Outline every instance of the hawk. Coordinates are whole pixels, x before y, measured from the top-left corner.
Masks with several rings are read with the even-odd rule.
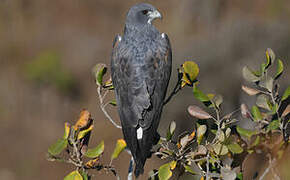
[[[136,164],[134,173],[136,177],[143,173],[146,159],[151,156],[151,149],[159,140],[159,135],[157,131],[160,119],[164,101],[171,73],[172,59],[172,55],[170,43],[168,37],[165,33],[161,33],[154,27],[152,23],[155,18],[163,18],[159,11],[152,5],[144,3],[140,3],[131,7],[127,14],[123,36],[117,35],[113,43],[113,48],[111,58],[111,74],[113,83],[115,90],[116,101],[118,106],[118,112],[120,117],[124,138]]]

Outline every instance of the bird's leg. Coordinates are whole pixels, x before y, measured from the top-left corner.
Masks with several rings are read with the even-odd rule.
[[[130,180],[133,180],[133,174],[134,160],[132,154],[131,157],[128,170],[128,178],[126,179]]]

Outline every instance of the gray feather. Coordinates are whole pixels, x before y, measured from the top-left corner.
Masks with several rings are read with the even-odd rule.
[[[153,145],[157,143],[159,136],[157,132],[167,88],[171,73],[171,49],[169,40],[167,35],[163,36],[159,32],[153,25],[147,23],[146,19],[140,18],[138,13],[144,9],[150,8],[156,10],[153,6],[146,4],[140,4],[132,7],[128,13],[123,38],[118,43],[114,43],[111,60],[111,72],[113,84],[115,88],[115,92],[124,138],[133,156],[136,163],[135,175],[137,176],[143,172],[143,167],[147,158],[151,155],[150,151]],[[142,139],[138,140],[136,132],[139,127],[142,127],[143,131]]]

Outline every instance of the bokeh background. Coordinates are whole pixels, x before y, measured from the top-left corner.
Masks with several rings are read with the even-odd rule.
[[[109,163],[110,154],[113,150],[116,140],[122,137],[121,131],[116,129],[110,122],[106,120],[98,105],[95,83],[92,74],[92,69],[95,64],[101,62],[109,64],[113,38],[118,33],[122,33],[125,18],[128,8],[139,1],[133,0],[122,1],[106,0],[0,0],[0,179],[7,180],[61,179],[74,168],[65,164],[46,161],[46,154],[48,146],[56,141],[63,133],[64,122],[73,123],[77,118],[81,109],[86,107],[91,112],[95,121],[95,126],[91,140],[91,146],[96,146],[101,140],[105,140],[105,152],[103,162]],[[161,32],[166,32],[170,38],[173,51],[173,71],[185,60],[194,60],[200,67],[199,79],[203,90],[224,95],[224,106],[225,112],[236,109],[241,102],[245,102],[245,96],[240,89],[242,81],[241,69],[244,65],[257,66],[265,57],[264,52],[267,47],[271,47],[284,62],[286,68],[281,83],[283,89],[289,83],[290,35],[290,1],[282,0],[154,0],[148,2],[156,6],[163,13],[163,21],[156,20],[155,24]],[[193,129],[193,119],[187,114],[186,109],[188,105],[196,103],[190,89],[186,89],[175,97],[171,103],[165,107],[160,126],[161,135],[165,134],[164,130],[170,121],[175,120],[180,131]],[[124,153],[114,163],[123,178],[126,174],[130,155]],[[154,157],[146,163],[145,175],[141,179],[146,177],[149,170],[158,167],[162,162]],[[95,172],[94,179],[114,179],[113,175]],[[281,172],[289,167],[289,157],[284,157],[285,161],[281,162]],[[175,83],[177,74],[173,73],[169,90]],[[109,109],[110,113],[118,122],[118,117],[114,109]],[[257,166],[263,168],[263,162]]]

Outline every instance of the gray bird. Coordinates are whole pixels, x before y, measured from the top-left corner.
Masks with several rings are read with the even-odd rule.
[[[151,149],[158,141],[160,137],[157,131],[160,119],[164,101],[171,73],[172,59],[172,55],[170,43],[168,37],[165,33],[160,33],[152,24],[153,20],[157,18],[162,18],[161,14],[156,8],[149,4],[143,3],[132,6],[127,14],[123,36],[117,35],[114,40],[111,61],[111,73],[113,84],[115,88],[115,92],[119,115],[121,121],[124,138],[136,164],[134,173],[136,177],[143,173],[146,159],[151,156]]]

